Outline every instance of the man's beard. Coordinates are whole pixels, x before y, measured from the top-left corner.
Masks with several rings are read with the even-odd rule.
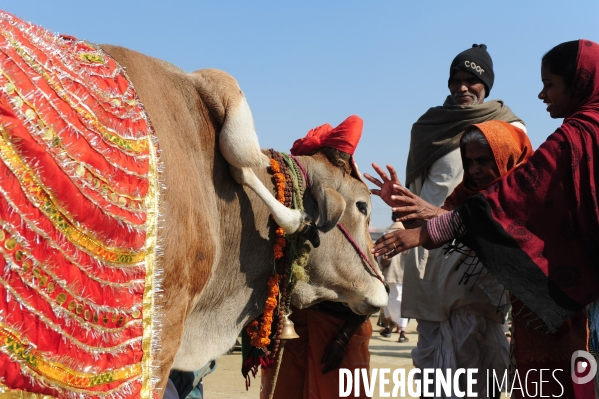
[[[471,104],[468,104],[472,106],[474,105],[478,105],[482,103],[482,102],[478,97],[474,97],[474,98]]]
[[[477,97],[475,96],[470,96],[471,99],[472,97],[472,102],[469,104],[460,104],[458,103],[453,95],[450,95],[451,101],[454,105],[471,106],[478,105],[482,103],[483,101]]]

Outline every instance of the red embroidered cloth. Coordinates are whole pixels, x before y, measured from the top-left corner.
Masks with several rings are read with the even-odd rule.
[[[109,56],[93,45],[70,38],[58,37],[41,28],[24,22],[9,14],[0,12],[0,393],[34,392],[59,397],[75,393],[83,397],[150,397],[152,393],[151,375],[155,278],[155,250],[158,191],[157,153],[150,123],[125,73]]]

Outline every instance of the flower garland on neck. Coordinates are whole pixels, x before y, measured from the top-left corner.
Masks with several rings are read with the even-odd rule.
[[[268,354],[267,346],[271,343],[270,337],[274,311],[277,306],[279,293],[279,276],[276,272],[268,281],[269,290],[268,297],[266,301],[261,324],[256,319],[248,325],[247,330],[252,345],[263,350]],[[277,194],[276,199],[284,205],[286,201],[285,191],[286,183],[286,179],[284,173],[282,173],[279,162],[273,158],[270,158],[271,169],[273,172]],[[281,227],[277,227],[276,232],[276,241],[273,247],[273,253],[275,261],[283,257],[286,244],[285,233]]]

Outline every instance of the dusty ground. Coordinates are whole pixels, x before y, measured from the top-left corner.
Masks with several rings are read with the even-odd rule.
[[[249,390],[245,391],[245,383],[240,371],[241,367],[241,352],[234,352],[218,359],[216,370],[204,379],[204,390],[206,399],[259,399],[260,378],[253,379]],[[417,338],[416,331],[416,323],[411,320],[408,326],[407,335],[410,341],[406,343],[397,343],[398,335],[394,333],[390,338],[381,337],[378,333],[380,327],[376,326],[377,317],[372,317],[371,321],[373,325],[374,334],[370,342],[371,362],[371,368],[388,368],[392,370],[400,368],[406,369],[406,373],[413,367],[410,355],[411,350],[415,346]],[[380,398],[377,385],[373,398]]]

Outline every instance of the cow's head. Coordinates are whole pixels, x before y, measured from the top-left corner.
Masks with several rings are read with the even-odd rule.
[[[292,296],[292,303],[301,309],[325,300],[330,300],[345,303],[357,314],[371,314],[387,304],[388,296],[385,287],[377,275],[376,261],[369,251],[373,245],[368,231],[371,209],[370,192],[365,183],[359,179],[351,166],[350,155],[330,148],[326,148],[313,155],[297,157],[306,169],[311,188],[304,194],[304,206],[307,213],[315,220],[320,236],[320,246],[311,250],[306,270],[309,281],[298,281]],[[339,222],[345,228],[376,270],[376,275],[338,226]]]

